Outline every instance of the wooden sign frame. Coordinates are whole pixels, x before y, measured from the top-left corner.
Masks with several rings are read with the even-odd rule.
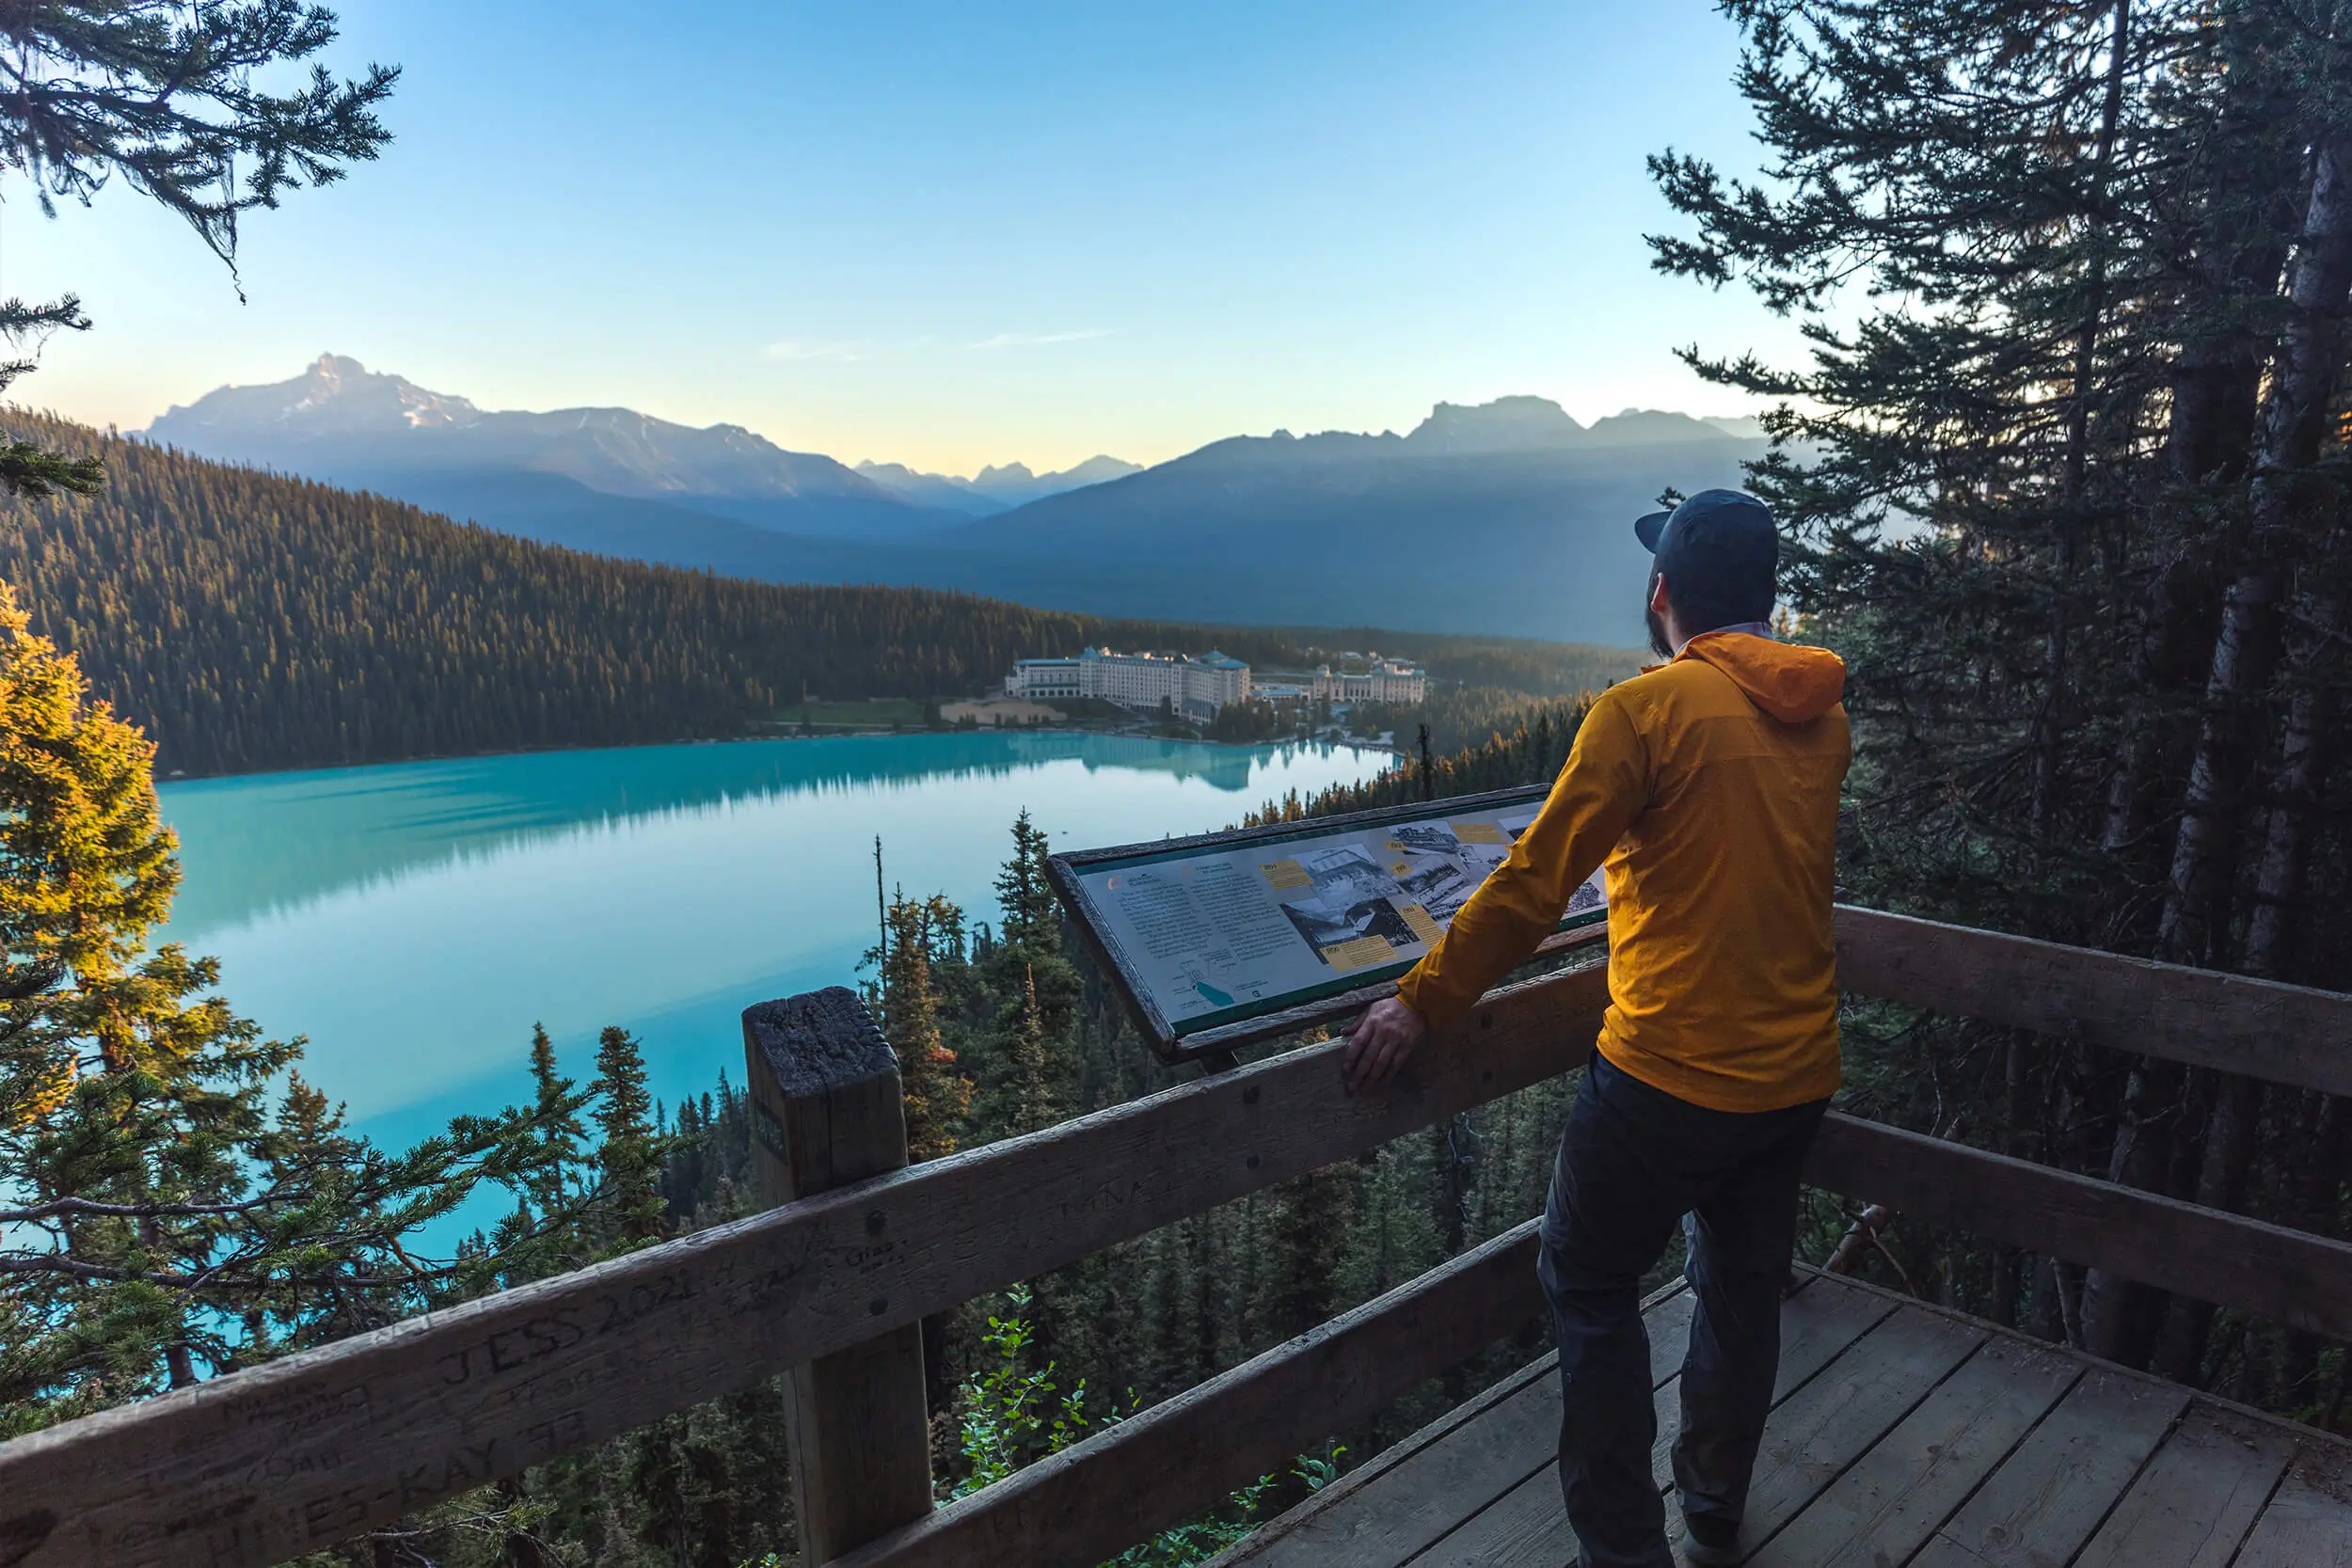
[[[1138,1029],[1162,1060],[1172,1065],[1232,1049],[1247,1037],[1307,1026],[1326,1015],[1350,1010],[1335,1004],[1393,992],[1393,984],[1418,961],[1418,956],[1335,974],[1323,982],[1182,1020],[1170,1020],[1156,1000],[1143,967],[1120,938],[1086,879],[1117,867],[1164,864],[1248,848],[1353,837],[1371,828],[1464,820],[1512,808],[1540,807],[1550,786],[1540,784],[1208,834],[1054,854],[1047,863],[1055,892],[1118,983]],[[1605,936],[1606,907],[1564,918],[1559,930],[1594,941]],[[1260,1022],[1285,1027],[1253,1028]]]

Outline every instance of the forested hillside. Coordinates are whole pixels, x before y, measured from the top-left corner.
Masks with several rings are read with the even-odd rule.
[[[1602,683],[1627,662],[1610,649],[1359,632],[1306,634],[1112,621],[927,590],[756,583],[572,552],[457,524],[396,502],[106,436],[68,422],[12,410],[0,417],[0,433],[103,460],[109,482],[98,497],[8,501],[0,537],[0,578],[17,585],[37,629],[77,656],[97,690],[158,743],[160,770],[196,774],[335,765],[431,755],[733,736],[804,695],[925,698],[969,694],[1000,679],[1014,658],[1069,652],[1083,643],[1225,649],[1260,664],[1306,660],[1305,637],[1459,661],[1475,678],[1525,680],[1533,690]]]

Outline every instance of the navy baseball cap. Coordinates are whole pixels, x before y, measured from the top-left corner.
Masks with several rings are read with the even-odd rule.
[[[1769,567],[1778,560],[1777,530],[1770,510],[1751,494],[1726,489],[1706,489],[1688,498],[1672,511],[1648,514],[1637,519],[1633,527],[1639,542],[1661,560],[1662,570],[1668,559],[1693,549],[1726,562],[1760,560]]]

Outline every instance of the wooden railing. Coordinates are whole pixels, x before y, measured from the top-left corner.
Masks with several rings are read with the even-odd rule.
[[[793,1370],[792,1463],[814,1556],[857,1564],[1091,1564],[1185,1516],[1538,1317],[1531,1224],[975,1496],[934,1511],[921,1492],[919,1320],[1379,1144],[1581,1064],[1606,1001],[1602,973],[1589,966],[1496,990],[1380,1095],[1345,1094],[1331,1044],[1309,1047],[984,1148],[902,1169],[894,1070],[838,991],[755,1009],[747,1021],[769,1212],[0,1446],[0,1568],[83,1564],[256,1565],[281,1561],[779,1371]],[[1853,909],[1839,910],[1840,981],[1851,991],[2333,1094],[2352,1093],[2352,997],[2178,968]],[[1808,1173],[1817,1184],[1941,1225],[2352,1340],[2352,1246],[1843,1116],[1831,1117]]]

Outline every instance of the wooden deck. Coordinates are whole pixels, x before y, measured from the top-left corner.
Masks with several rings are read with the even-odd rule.
[[[1828,1275],[1811,1275],[1788,1302],[1776,1399],[1753,1484],[1743,1542],[1758,1568],[2352,1568],[2352,1445],[1913,1301]],[[1216,1560],[1216,1568],[1559,1568],[1575,1560],[1553,1464],[1561,1405],[1553,1358],[1547,1357],[1413,1435]],[[1665,1491],[1690,1297],[1678,1289],[1647,1308],[1660,1431],[1653,1473]]]

